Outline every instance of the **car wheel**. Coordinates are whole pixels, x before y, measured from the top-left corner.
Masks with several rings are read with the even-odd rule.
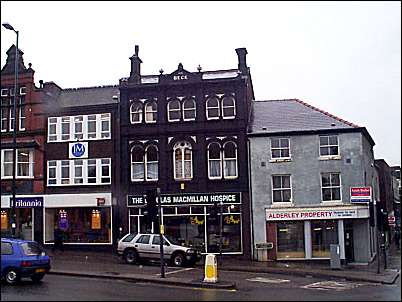
[[[34,282],[39,282],[43,279],[44,275],[45,274],[36,274],[32,276],[31,275],[31,280]]]
[[[182,253],[178,253],[173,256],[172,261],[174,265],[174,266],[181,267],[185,265],[185,257]]]
[[[6,283],[10,285],[14,285],[20,281],[20,277],[18,272],[14,269],[9,269],[5,275],[5,279]]]
[[[124,258],[126,262],[126,263],[131,264],[135,264],[139,259],[138,260],[138,255],[136,251],[132,249],[131,249],[124,251]]]

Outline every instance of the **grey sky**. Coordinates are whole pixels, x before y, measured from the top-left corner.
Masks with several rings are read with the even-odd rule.
[[[376,158],[384,158],[389,165],[401,165],[401,2],[198,2],[29,2],[1,1],[1,22],[8,22],[20,31],[19,47],[24,53],[25,64],[32,63],[35,70],[35,80],[53,81],[65,88],[117,84],[119,78],[129,76],[130,66],[129,58],[134,52],[134,45],[139,44],[139,56],[143,61],[141,74],[157,74],[160,68],[171,74],[181,61],[186,69],[194,72],[199,63],[204,71],[237,68],[237,58],[235,48],[246,47],[248,51],[247,62],[251,69],[256,100],[298,98],[346,120],[367,128],[376,143],[374,150]],[[5,64],[7,50],[15,41],[15,34],[1,27],[1,66]]]

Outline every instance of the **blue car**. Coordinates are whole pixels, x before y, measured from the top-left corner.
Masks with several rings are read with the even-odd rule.
[[[50,259],[38,242],[11,238],[1,238],[1,279],[6,281],[8,284],[13,285],[19,282],[23,278],[30,278],[35,282],[39,282],[50,269]]]

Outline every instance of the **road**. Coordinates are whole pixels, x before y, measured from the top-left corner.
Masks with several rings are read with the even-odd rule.
[[[165,301],[211,301],[215,300],[236,301],[313,301],[401,301],[401,282],[399,277],[395,284],[391,285],[312,278],[267,274],[244,273],[236,272],[233,277],[236,281],[238,290],[221,290],[177,287],[154,284],[137,283],[110,279],[85,278],[55,275],[47,275],[40,284],[35,284],[27,280],[16,286],[1,285],[1,301],[76,301],[80,300],[103,301],[121,301],[125,300],[138,301],[154,300]]]

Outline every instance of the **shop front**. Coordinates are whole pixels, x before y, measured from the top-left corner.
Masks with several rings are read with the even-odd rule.
[[[373,247],[372,237],[369,224],[369,211],[368,206],[363,205],[359,206],[352,206],[315,207],[297,208],[266,209],[266,214],[267,242],[273,242],[273,248],[267,251],[267,256],[268,260],[301,260],[330,259],[330,248],[331,244],[338,244],[340,247],[340,253],[341,259],[351,262],[369,262]]]
[[[19,238],[26,240],[34,240],[35,228],[35,211],[41,211],[43,206],[43,198],[44,197],[40,196],[16,195],[15,212],[16,216],[15,227],[15,235]],[[12,235],[12,209],[13,205],[11,196],[3,195],[1,198],[1,237],[6,237]]]
[[[44,213],[44,244],[53,244],[55,229],[57,228],[61,230],[63,235],[64,243],[72,245],[112,245],[112,216],[111,193],[92,193],[90,194],[55,194],[45,196]]]
[[[192,246],[200,250],[204,253],[220,253],[220,245],[223,254],[243,254],[242,241],[242,228],[241,195],[240,191],[233,193],[200,193],[178,194],[161,194],[161,201],[162,221],[166,235],[174,238],[184,245]],[[158,231],[157,226],[149,225],[147,218],[144,216],[145,198],[139,195],[129,195],[127,201],[127,205],[129,209],[129,233]]]

